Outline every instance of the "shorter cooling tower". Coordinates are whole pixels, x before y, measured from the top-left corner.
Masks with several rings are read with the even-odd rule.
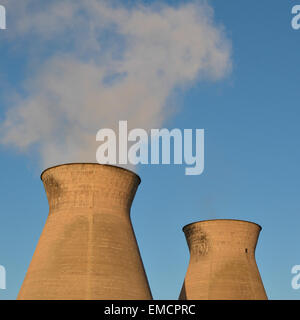
[[[36,299],[40,300],[51,299],[61,300],[74,299],[152,299],[150,290],[130,219],[130,208],[140,181],[139,177],[133,172],[113,166],[94,164],[70,164],[53,167],[46,170],[41,175],[46,191],[50,209],[46,223],[19,294],[18,299]]]
[[[255,260],[255,250],[261,227],[255,223],[237,220],[209,220],[192,223],[183,228],[186,237],[190,252],[190,261],[179,299],[186,300],[255,300],[253,299],[263,300],[267,299],[266,293]]]

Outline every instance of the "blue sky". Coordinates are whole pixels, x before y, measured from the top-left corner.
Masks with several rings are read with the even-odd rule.
[[[189,254],[182,228],[186,224],[198,220],[222,218],[241,219],[254,221],[263,227],[256,252],[257,262],[269,299],[300,299],[300,290],[293,290],[291,286],[291,268],[300,262],[299,244],[300,204],[299,195],[300,185],[299,116],[298,101],[300,101],[299,74],[300,31],[291,29],[291,9],[298,1],[272,0],[246,2],[234,0],[208,1],[215,11],[215,22],[222,25],[232,46],[232,72],[215,82],[199,79],[187,88],[177,93],[178,111],[164,122],[164,128],[205,128],[205,170],[201,176],[184,176],[184,166],[142,166],[137,169],[142,181],[132,208],[132,220],[154,299],[177,299],[187,268]],[[21,285],[47,216],[48,205],[39,175],[42,169],[35,149],[30,149],[23,153],[7,145],[0,148],[0,218],[0,263],[7,269],[7,290],[0,290],[0,299],[15,299]],[[40,65],[39,61],[59,47],[42,48],[34,62],[30,57],[30,43],[17,39],[17,43],[3,35],[9,31],[11,21],[8,13],[8,29],[0,32],[0,119],[5,119],[6,112],[14,102],[11,92],[24,90],[23,81]],[[180,4],[187,1],[175,1]]]

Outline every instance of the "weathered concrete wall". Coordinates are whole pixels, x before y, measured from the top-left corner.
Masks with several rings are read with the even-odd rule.
[[[255,260],[255,250],[261,227],[254,223],[236,220],[210,220],[193,223],[188,225],[183,228],[190,251],[190,260],[187,272],[180,296],[180,299],[195,300],[228,300],[259,299],[267,299],[266,293]]]
[[[18,299],[152,299],[150,290],[130,219],[130,208],[140,181],[137,175],[127,170],[112,166],[95,164],[69,164],[51,168],[43,172],[42,178],[46,191],[50,208],[49,215],[21,289],[19,293]]]

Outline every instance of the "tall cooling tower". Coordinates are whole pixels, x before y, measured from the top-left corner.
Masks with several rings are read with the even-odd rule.
[[[255,299],[262,300],[267,299],[266,293],[255,260],[255,250],[261,227],[255,223],[237,220],[208,220],[189,224],[183,228],[186,237],[190,252],[190,261],[179,299],[188,300],[251,300]]]
[[[89,164],[69,164],[49,168],[40,175],[45,187],[50,208],[48,217],[18,297],[20,299],[152,299],[147,279],[130,219],[130,208],[140,181],[139,177],[131,171],[109,165]]]

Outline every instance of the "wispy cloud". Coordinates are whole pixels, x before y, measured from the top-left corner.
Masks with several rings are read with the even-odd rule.
[[[1,126],[1,142],[25,151],[36,144],[45,166],[66,162],[83,161],[95,161],[96,144],[95,139],[96,132],[101,128],[106,127],[114,128],[119,120],[128,120],[130,127],[153,128],[160,127],[172,113],[167,102],[175,89],[205,78],[217,80],[223,77],[231,68],[230,44],[221,27],[216,25],[213,18],[213,10],[206,4],[200,1],[175,6],[167,5],[139,5],[128,8],[117,2],[112,5],[105,1],[95,0],[84,1],[74,0],[65,0],[41,2],[34,0],[9,0],[4,3],[13,15],[10,22],[9,38],[11,43],[30,41],[32,49],[45,50],[46,54],[36,61],[35,71],[23,80],[24,94],[19,96],[17,103],[9,109]]]

